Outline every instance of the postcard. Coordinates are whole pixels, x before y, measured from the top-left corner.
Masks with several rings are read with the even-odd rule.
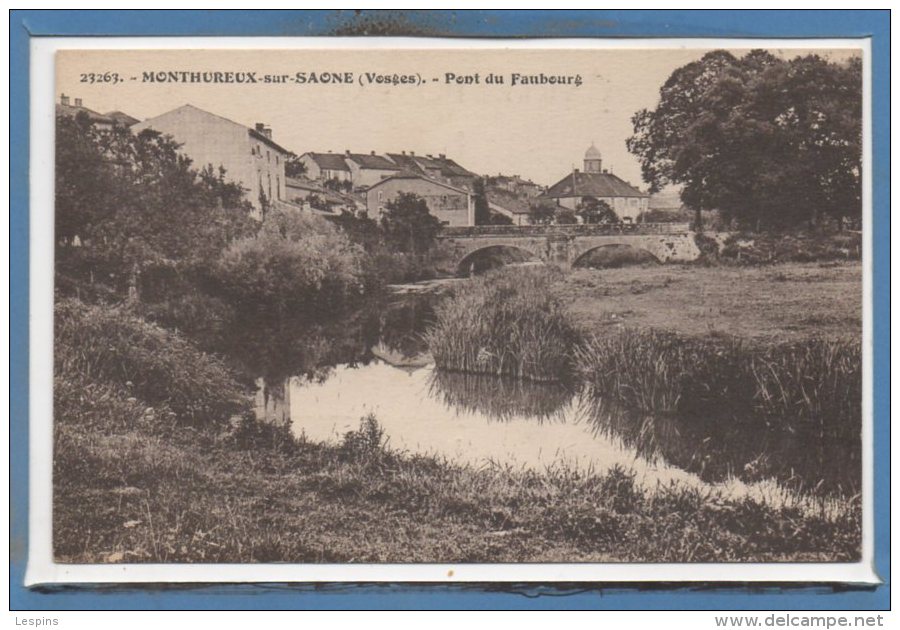
[[[864,40],[540,40],[536,41],[358,40],[163,40],[149,44],[79,40],[47,48],[33,100],[37,152],[33,159],[33,264],[32,479],[30,582],[327,581],[878,581],[872,570],[871,385],[871,196],[868,49]]]

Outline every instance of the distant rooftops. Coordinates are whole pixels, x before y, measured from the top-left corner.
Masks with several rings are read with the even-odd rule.
[[[612,173],[605,172],[599,173],[589,173],[576,170],[565,177],[548,189],[544,196],[549,198],[590,197],[649,197],[648,193],[642,192]]]
[[[71,98],[63,93],[60,97],[60,101],[56,106],[56,116],[63,116],[74,117],[81,113],[85,114],[91,122],[98,124],[111,126],[118,124],[125,126],[129,126],[139,121],[128,115],[118,111],[102,114],[84,106],[81,98],[69,99]]]
[[[342,153],[334,152],[307,152],[303,154],[313,160],[320,169],[335,171],[350,171],[347,159],[363,169],[393,171],[404,171],[433,177],[473,179],[479,176],[466,169],[444,154],[433,155],[429,154],[421,155],[412,151],[408,152],[379,154],[373,151],[366,153],[356,153],[348,150]]]

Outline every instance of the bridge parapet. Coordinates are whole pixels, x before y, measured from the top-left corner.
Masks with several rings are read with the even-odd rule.
[[[690,232],[689,223],[611,223],[607,224],[536,225],[495,225],[443,227],[439,233],[437,238],[493,237],[564,236],[579,237],[577,236],[660,235],[685,234]]]

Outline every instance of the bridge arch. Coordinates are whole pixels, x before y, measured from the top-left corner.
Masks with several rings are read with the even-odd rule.
[[[467,252],[457,265],[456,273],[457,277],[467,277],[475,273],[479,273],[489,269],[515,263],[540,262],[540,257],[528,249],[510,244],[491,244],[478,247]]]
[[[590,266],[613,267],[650,262],[659,263],[665,262],[651,249],[637,244],[617,242],[599,244],[590,246],[579,253],[571,263],[573,268]],[[592,258],[599,264],[589,265]]]

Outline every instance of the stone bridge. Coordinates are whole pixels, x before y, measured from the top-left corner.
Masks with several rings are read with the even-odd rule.
[[[446,261],[446,267],[455,266],[453,270],[457,275],[467,275],[478,257],[497,251],[517,252],[521,260],[541,261],[569,268],[576,265],[588,253],[601,247],[624,246],[647,251],[659,262],[695,260],[701,255],[688,224],[658,223],[581,224],[577,225],[444,227],[438,236]]]

